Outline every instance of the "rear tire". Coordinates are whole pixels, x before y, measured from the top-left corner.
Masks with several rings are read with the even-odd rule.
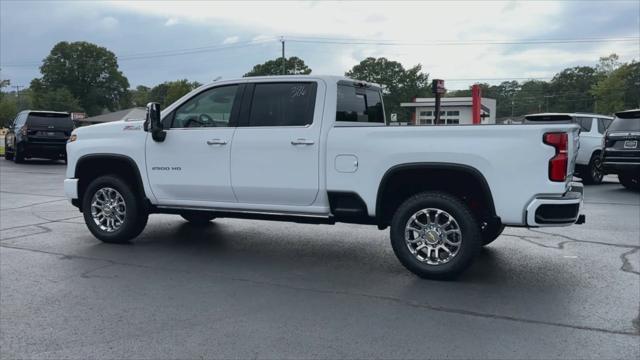
[[[8,145],[7,147],[5,143],[5,151],[4,156],[5,160],[11,161],[14,158],[13,153],[8,151]]]
[[[135,193],[131,187],[117,176],[111,175],[106,175],[94,179],[87,188],[83,196],[82,209],[86,225],[94,236],[105,243],[125,243],[139,235],[146,226],[148,219],[148,213],[144,207],[141,196]]]
[[[620,174],[618,175],[620,183],[626,188],[632,190],[640,190],[640,175],[626,174]]]
[[[21,146],[18,144],[14,144],[14,150],[13,159],[16,164],[24,163],[24,161],[25,159],[23,150],[21,150]]]
[[[602,168],[601,159],[599,154],[594,154],[591,158],[589,164],[585,166],[583,170],[584,174],[580,174],[584,184],[598,184],[602,183],[603,175],[604,177],[604,172]]]
[[[396,211],[392,219],[390,233],[392,247],[395,254],[403,265],[413,273],[423,278],[443,280],[455,278],[470,266],[482,244],[481,231],[479,223],[467,205],[455,197],[443,192],[424,192],[415,195],[406,200]]]
[[[197,226],[203,226],[208,224],[216,217],[209,214],[203,213],[184,213],[180,215],[182,216],[181,217],[190,223]]]

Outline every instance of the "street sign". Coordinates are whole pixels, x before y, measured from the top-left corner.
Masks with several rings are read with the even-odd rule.
[[[432,92],[435,94],[443,94],[447,91],[446,90],[444,86],[444,80],[440,79],[434,79],[432,82]]]
[[[392,123],[393,122],[397,122],[397,113],[392,113],[390,114],[391,118]]]

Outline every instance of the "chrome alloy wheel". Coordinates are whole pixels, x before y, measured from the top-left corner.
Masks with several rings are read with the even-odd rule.
[[[445,211],[434,208],[427,208],[418,211],[411,216],[407,222],[405,228],[405,241],[407,246],[410,251],[419,261],[432,265],[438,265],[447,263],[457,255],[462,245],[462,235],[460,227],[454,217]]]
[[[107,232],[113,232],[117,230],[123,225],[126,214],[126,206],[123,196],[116,190],[109,187],[104,187],[95,192],[91,202],[91,213],[93,220],[100,229]]]

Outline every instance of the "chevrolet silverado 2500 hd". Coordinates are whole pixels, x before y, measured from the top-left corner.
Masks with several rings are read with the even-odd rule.
[[[146,121],[120,121],[75,129],[67,145],[68,165],[64,186],[66,194],[82,213],[90,232],[104,242],[125,242],[139,235],[151,213],[174,213],[195,224],[204,224],[217,217],[229,217],[333,224],[339,222],[377,225],[381,229],[390,227],[391,246],[402,264],[417,275],[429,278],[452,278],[467,268],[481,247],[493,241],[506,226],[534,227],[567,226],[585,220],[581,214],[582,184],[571,182],[578,145],[578,126],[571,124],[552,124],[473,126],[386,126],[381,91],[377,85],[336,77],[314,76],[282,76],[249,78],[218,82],[195,89],[161,112],[157,103],[149,103]]]

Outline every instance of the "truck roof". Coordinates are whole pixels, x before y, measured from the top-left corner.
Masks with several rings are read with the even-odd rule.
[[[599,114],[593,113],[558,113],[549,112],[545,113],[539,113],[529,114],[525,115],[525,118],[530,117],[540,118],[549,117],[558,117],[565,116],[574,117],[587,116],[600,117],[604,118],[613,119],[613,117],[606,115]]]
[[[375,87],[382,88],[381,84],[374,83],[365,81],[352,79],[344,76],[332,75],[318,75],[312,74],[308,75],[283,75],[261,76],[254,76],[241,78],[229,79],[222,80],[226,82],[240,81],[253,80],[257,80],[261,81],[268,80],[285,81],[290,80],[313,79],[319,79],[324,81],[328,83],[336,83],[340,81],[346,81],[365,84]]]

